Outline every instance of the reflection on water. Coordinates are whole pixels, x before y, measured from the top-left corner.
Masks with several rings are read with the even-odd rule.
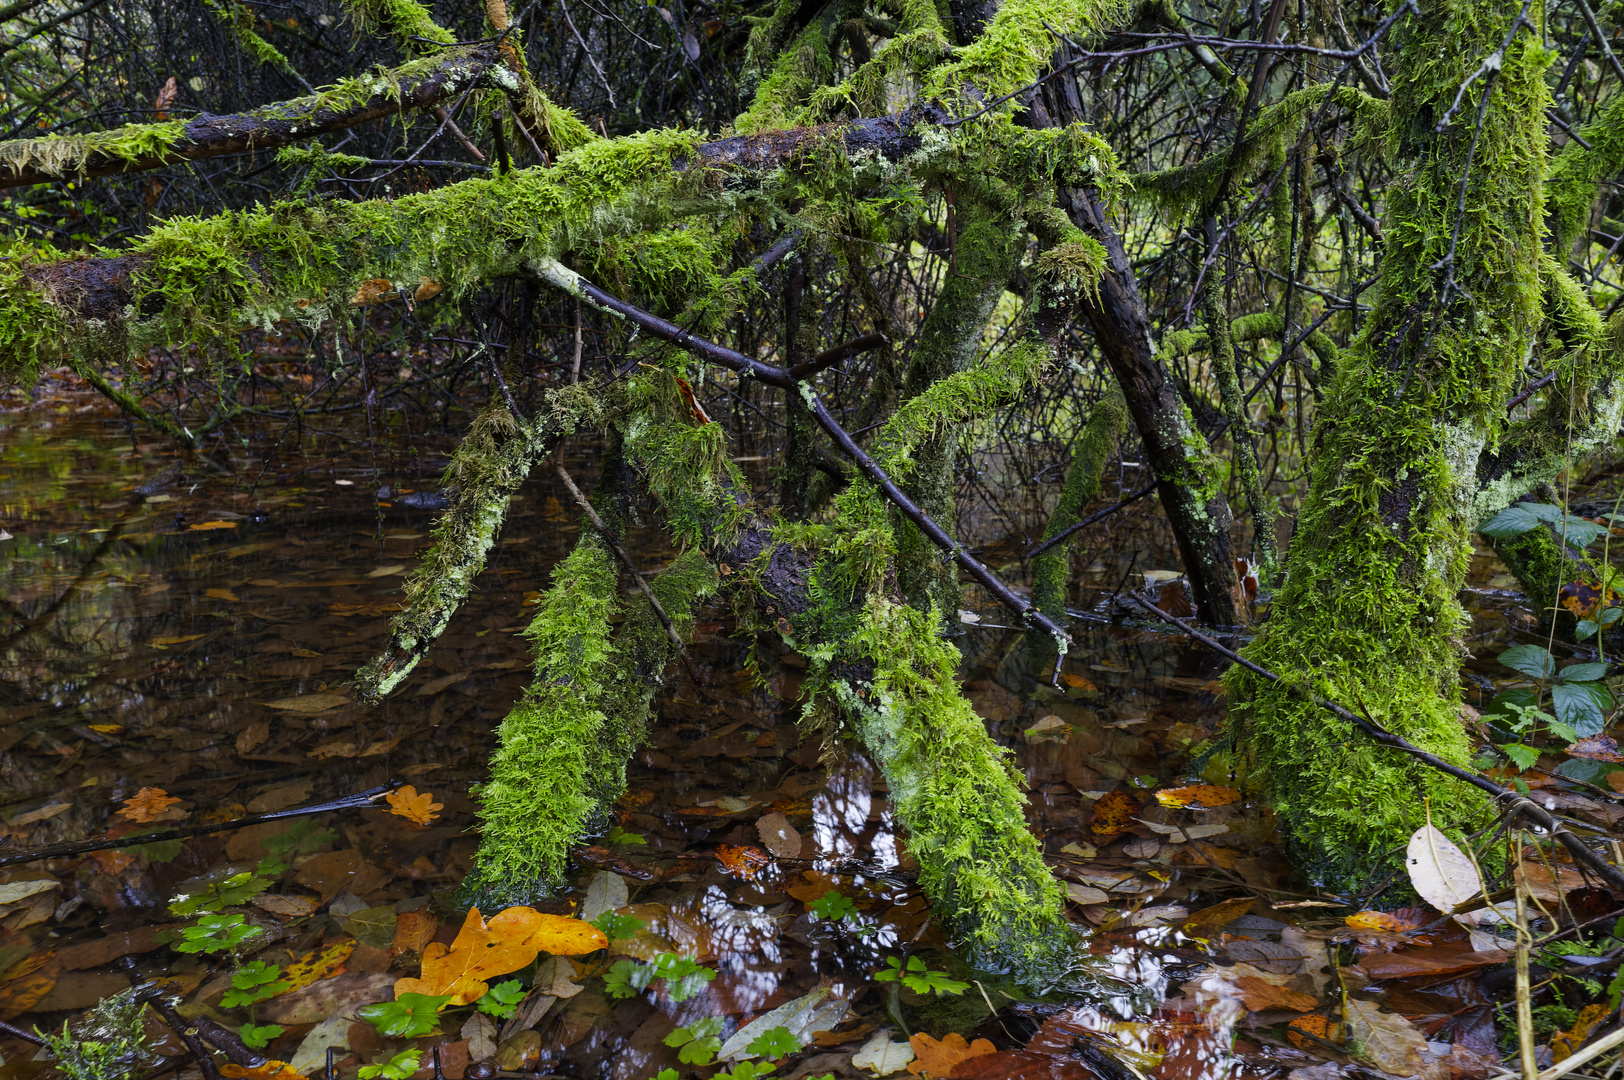
[[[345,437],[268,431],[216,455],[229,474],[129,430],[94,404],[68,398],[0,419],[0,716],[0,817],[19,848],[101,834],[113,810],[142,787],[163,787],[195,821],[219,820],[345,794],[402,776],[446,805],[440,822],[416,833],[375,811],[333,817],[278,890],[324,905],[266,954],[290,957],[346,930],[354,910],[413,910],[459,881],[474,851],[472,785],[483,777],[494,728],[526,681],[525,614],[581,528],[547,469],[525,487],[469,603],[410,681],[374,712],[351,705],[345,682],[383,640],[403,576],[428,541],[435,480],[450,444],[431,434],[380,448],[375,465]],[[733,639],[724,601],[703,614],[693,651],[708,685],[681,681],[658,701],[660,720],[634,762],[618,825],[644,841],[615,849],[654,872],[622,908],[647,926],[618,950],[645,960],[667,949],[698,957],[719,975],[692,1000],[605,998],[589,964],[573,970],[582,985],[534,1019],[542,1043],[525,1067],[634,1080],[678,1063],[664,1036],[704,1016],[724,1016],[728,1029],[821,985],[853,1004],[845,1055],[883,1026],[997,1038],[1106,1039],[1158,1077],[1228,1076],[1237,1071],[1236,1028],[1246,1009],[1208,961],[1217,936],[1177,932],[1182,919],[1242,888],[1273,901],[1309,895],[1275,857],[1271,821],[1244,802],[1207,811],[1166,809],[1147,793],[1177,779],[1222,718],[1218,662],[1155,630],[1085,623],[1065,668],[1066,690],[1010,691],[1014,638],[1002,629],[967,629],[966,692],[1029,785],[1032,823],[1088,930],[1098,998],[1030,1004],[1013,988],[985,980],[961,999],[933,999],[868,978],[903,947],[956,970],[895,829],[883,777],[858,753],[826,766],[794,730],[801,662],[792,656],[759,687],[744,671],[749,643]],[[260,842],[286,831],[263,827],[184,843],[170,861],[118,852],[0,872],[0,882],[47,869],[65,882],[48,906],[0,920],[0,972],[48,944],[56,957],[26,982],[0,985],[0,1016],[49,1026],[123,986],[107,955],[72,950],[167,920],[159,903],[185,878],[265,854]],[[1175,564],[1152,513],[1117,518],[1082,557],[1074,606],[1091,607],[1118,586],[1128,568]],[[804,844],[748,881],[724,874],[710,855],[718,844],[761,846],[766,814],[780,813]],[[212,995],[200,963],[148,940],[132,950],[145,973],[176,978],[185,994]],[[833,888],[853,898],[857,911],[844,919],[815,918],[808,905]],[[1097,830],[1095,810],[1108,795],[1133,809],[1125,832]],[[1265,918],[1224,934],[1275,948],[1285,922]],[[651,530],[627,543],[647,571],[671,556]],[[389,972],[391,953],[372,946],[349,962],[350,972]],[[350,852],[346,883],[322,877],[322,852]],[[292,1023],[272,1052],[287,1058],[311,1026]],[[594,469],[586,451],[568,464],[584,486]],[[1188,842],[1165,822],[1202,827]],[[1252,1063],[1283,1052],[1253,1044]],[[1321,962],[1296,958],[1305,979]],[[583,887],[555,907],[584,901]],[[602,871],[583,865],[582,886]]]

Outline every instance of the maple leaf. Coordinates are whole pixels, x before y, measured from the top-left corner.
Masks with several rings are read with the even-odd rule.
[[[943,1040],[937,1040],[921,1032],[910,1037],[909,1044],[915,1055],[915,1060],[908,1065],[908,1071],[916,1076],[924,1075],[939,1080],[952,1076],[954,1066],[967,1059],[995,1052],[996,1048],[988,1039],[978,1039],[971,1043],[958,1033],[949,1033]]]
[[[433,801],[432,793],[418,793],[413,785],[406,785],[385,796],[391,814],[403,817],[419,825],[425,826],[432,822],[443,808],[443,804]]]
[[[171,806],[182,801],[178,798],[169,796],[163,788],[142,787],[132,798],[124,800],[124,804],[117,814],[133,821],[143,823],[154,821]]]

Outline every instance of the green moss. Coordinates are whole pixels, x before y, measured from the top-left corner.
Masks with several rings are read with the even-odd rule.
[[[1554,250],[1564,256],[1590,227],[1591,214],[1601,182],[1617,176],[1624,168],[1624,93],[1616,93],[1594,121],[1578,132],[1591,147],[1587,149],[1576,141],[1570,141],[1552,161],[1547,186],[1547,215]]]
[[[1495,80],[1471,82],[1458,117],[1442,135],[1434,128],[1478,63],[1498,46],[1514,13],[1486,0],[1454,0],[1400,20],[1390,121],[1392,149],[1406,182],[1389,187],[1380,291],[1362,336],[1344,352],[1316,425],[1309,494],[1295,528],[1285,579],[1263,632],[1242,654],[1283,676],[1284,685],[1269,684],[1238,667],[1229,673],[1230,724],[1242,762],[1268,795],[1290,836],[1295,855],[1323,883],[1346,888],[1397,867],[1393,853],[1423,821],[1424,796],[1435,824],[1457,835],[1490,819],[1491,809],[1476,791],[1375,744],[1323,710],[1288,693],[1300,686],[1342,703],[1446,760],[1466,765],[1471,749],[1458,715],[1459,634],[1468,623],[1457,598],[1470,562],[1479,454],[1504,432],[1505,407],[1539,318],[1547,59],[1534,34],[1515,39]],[[1453,238],[1452,273],[1463,292],[1441,295]],[[1490,87],[1494,96],[1475,132],[1478,103]],[[1468,197],[1460,213],[1460,180],[1470,172]]]
[[[1034,81],[1051,63],[1056,33],[1078,39],[1126,15],[1129,6],[1122,0],[1005,0],[977,40],[959,51],[954,61],[931,71],[920,96],[927,100],[940,99],[962,114],[978,108],[977,96],[966,92],[971,86],[987,99],[1012,93]],[[1013,112],[1017,105],[1013,102],[1003,107],[1003,115]]]
[[[1280,315],[1270,311],[1237,317],[1229,322],[1229,338],[1234,343],[1245,343],[1282,335],[1284,323]],[[1162,349],[1170,355],[1176,357],[1207,351],[1211,346],[1210,337],[1206,330],[1175,330],[1166,334],[1162,340]],[[1322,332],[1317,330],[1310,333],[1304,344],[1320,359],[1327,370],[1334,369],[1340,352],[1334,341]]]
[[[357,23],[364,31],[388,33],[407,54],[416,53],[424,50],[425,42],[413,40],[417,38],[427,39],[428,43],[446,46],[452,45],[456,39],[451,32],[435,23],[428,9],[416,0],[345,0],[345,5]]]
[[[842,682],[835,687],[850,723],[886,776],[897,820],[908,829],[908,849],[920,865],[920,884],[966,959],[979,968],[1015,972],[1026,985],[1044,985],[1077,960],[1078,939],[1063,917],[1063,892],[1045,864],[1024,816],[1026,802],[1005,751],[988,737],[984,724],[959,691],[956,678],[959,652],[938,636],[939,612],[925,613],[875,597],[857,634],[839,646],[844,659],[872,662],[875,672],[869,689],[857,692]]]
[[[719,423],[699,423],[687,413],[671,373],[660,372],[641,379],[631,394],[642,407],[625,427],[626,454],[642,473],[649,490],[660,502],[667,515],[667,527],[678,546],[727,546],[751,515],[738,493],[749,489],[728,453],[725,431]]]
[[[833,65],[824,29],[817,21],[802,31],[792,44],[777,57],[769,73],[761,82],[749,109],[735,119],[735,127],[742,135],[794,126],[802,108],[816,89],[824,85],[832,75]]]
[[[33,139],[11,140],[0,144],[0,168],[9,168],[15,175],[29,169],[60,177],[75,176],[94,166],[113,161],[131,163],[165,155],[177,141],[184,138],[185,121],[176,120],[149,124],[132,124],[83,135],[56,135]]]
[[[60,309],[46,298],[44,287],[28,277],[29,266],[61,258],[61,252],[20,242],[12,242],[0,250],[0,380],[32,384],[41,364],[54,362],[62,357],[61,346],[66,336]]]
[[[103,999],[82,1015],[64,1023],[58,1034],[43,1034],[44,1045],[58,1068],[71,1080],[120,1080],[146,1072],[162,1058],[150,1044],[144,1024],[146,1001],[131,988]]]
[[[478,787],[481,844],[465,892],[510,904],[529,902],[564,884],[569,847],[600,825],[606,809],[600,787],[614,788],[617,774],[623,790],[625,754],[613,755],[617,739],[605,737],[610,725],[601,705],[619,657],[611,639],[610,617],[617,612],[615,559],[600,534],[587,528],[571,554],[553,570],[552,585],[524,634],[534,653],[535,680],[501,724],[489,780]]]
[[[713,297],[725,284],[716,269],[730,255],[721,233],[703,221],[689,221],[675,227],[606,238],[602,243],[580,252],[579,267],[586,276],[618,296],[633,298],[640,306],[668,319],[686,312],[697,297]],[[707,318],[704,330],[692,320],[682,319],[680,324],[702,334],[717,322]]]
[[[205,5],[230,30],[240,49],[258,64],[269,66],[290,74],[296,74],[284,54],[256,31],[257,19],[254,13],[246,4],[230,2],[223,4],[205,0]]]

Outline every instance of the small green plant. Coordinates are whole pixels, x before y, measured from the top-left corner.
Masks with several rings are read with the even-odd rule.
[[[678,1027],[663,1040],[668,1047],[679,1048],[678,1058],[683,1064],[702,1065],[710,1064],[721,1047],[720,1033],[723,1027],[723,1019],[716,1017],[706,1017],[687,1027]]]
[[[1565,513],[1562,507],[1544,503],[1521,502],[1501,512],[1479,527],[1479,532],[1488,537],[1504,539],[1525,533],[1545,522],[1550,523],[1569,545],[1581,549],[1587,547],[1609,530],[1605,527],[1578,516]]]
[[[59,1033],[54,1035],[35,1029],[60,1069],[73,1080],[121,1080],[144,1073],[160,1060],[147,1043],[143,1020],[146,1002],[136,997],[133,990],[126,990],[101,1001],[82,1016],[64,1024]]]
[[[415,1038],[432,1034],[436,1028],[439,1011],[449,1002],[451,995],[433,996],[414,993],[403,993],[394,1001],[367,1005],[358,1010],[358,1014],[373,1026],[382,1036],[394,1038]]]
[[[238,1034],[243,1043],[253,1049],[262,1049],[269,1045],[271,1041],[284,1033],[285,1029],[280,1025],[273,1024],[263,1025],[257,1025],[250,1023],[244,1023],[239,1029]]]
[[[181,940],[173,943],[172,947],[177,951],[187,953],[213,953],[230,951],[247,941],[264,933],[261,927],[245,924],[244,916],[236,913],[228,914],[208,914],[203,916],[193,925],[180,929]]]
[[[769,1063],[758,1063],[750,1061],[741,1061],[735,1065],[731,1071],[717,1073],[711,1080],[757,1080],[775,1071],[776,1065]],[[812,1078],[812,1080],[831,1080],[831,1078]]]
[[[405,1080],[418,1070],[421,1057],[421,1050],[414,1048],[399,1051],[385,1062],[360,1068],[358,1075],[361,1080]]]
[[[932,971],[917,957],[910,957],[905,969],[897,957],[887,957],[887,967],[875,973],[873,977],[876,981],[889,982],[901,981],[908,988],[921,995],[929,993],[958,995],[968,989],[971,984],[951,979],[945,971]]]
[[[651,962],[645,964],[630,960],[617,961],[605,976],[605,991],[611,998],[622,999],[631,997],[648,987],[655,979],[663,979],[668,997],[674,1002],[686,1001],[700,991],[716,974],[715,970],[699,965],[695,960],[672,953],[662,953]]]
[[[254,961],[238,968],[232,975],[231,986],[222,996],[220,1004],[224,1009],[243,1007],[273,997],[289,989],[289,983],[280,980],[281,966],[260,961]]]
[[[634,846],[647,844],[646,838],[641,834],[627,832],[619,826],[613,826],[607,835],[606,841],[609,846]]]
[[[843,920],[856,914],[857,908],[849,897],[835,890],[830,890],[808,905],[809,912],[818,919]]]
[[[1521,770],[1531,767],[1541,754],[1540,748],[1529,743],[1543,734],[1554,736],[1569,746],[1580,738],[1600,732],[1616,702],[1601,680],[1610,666],[1604,663],[1580,663],[1558,670],[1554,656],[1538,645],[1525,645],[1506,650],[1498,657],[1500,663],[1530,678],[1535,686],[1513,688],[1497,696],[1483,715],[1511,737],[1497,747]],[[1544,707],[1548,692],[1551,712]]]
[[[633,938],[647,924],[634,916],[619,914],[611,910],[603,912],[595,919],[591,920],[591,924],[600,930],[612,941],[625,938]]]
[[[177,916],[187,917],[203,912],[215,913],[229,907],[245,904],[250,899],[271,886],[273,880],[256,875],[253,871],[242,871],[204,885],[197,892],[175,897],[170,904],[170,911]]]
[[[525,989],[519,980],[513,979],[491,985],[488,991],[475,1004],[479,1011],[491,1016],[503,1019],[511,1018],[516,1014],[518,1005],[525,997]]]
[[[785,1057],[801,1049],[802,1043],[787,1027],[778,1026],[764,1032],[749,1043],[746,1048],[747,1053],[765,1058],[775,1059]]]

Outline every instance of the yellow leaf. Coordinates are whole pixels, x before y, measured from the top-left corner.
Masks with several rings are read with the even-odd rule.
[[[197,640],[205,636],[204,634],[196,634],[160,637],[149,640],[149,644],[160,646],[166,646],[185,643]]]
[[[431,793],[418,793],[413,785],[406,785],[384,797],[389,805],[391,814],[403,817],[417,824],[426,826],[438,816],[437,812],[443,808],[443,804],[434,802]]]
[[[194,523],[187,526],[190,531],[209,531],[238,528],[236,522],[222,520]]]
[[[1368,910],[1345,916],[1345,924],[1350,928],[1400,933],[1416,929],[1421,925],[1418,921],[1399,917],[1389,913]]]
[[[116,813],[132,821],[144,823],[153,821],[162,814],[171,806],[180,802],[179,798],[170,796],[161,788],[143,787],[135,795],[124,801],[124,806]]]
[[[287,1062],[271,1059],[257,1066],[242,1066],[231,1062],[219,1066],[220,1075],[235,1080],[304,1080],[300,1073],[294,1072]]]
[[[205,597],[231,602],[240,602],[238,597],[228,589],[220,588],[212,588],[205,590]]]
[[[462,928],[450,947],[438,941],[425,945],[422,957],[421,978],[402,978],[395,983],[396,996],[406,993],[418,993],[430,996],[450,995],[450,1006],[469,1004],[483,996],[488,990],[487,980],[525,967],[537,957],[540,948],[529,939],[542,927],[542,914],[532,908],[520,906],[506,909],[486,922],[477,908],[470,909]]]
[[[534,945],[541,951],[556,955],[581,955],[608,947],[610,941],[603,932],[588,922],[567,916],[539,914],[540,924],[528,940],[528,944]]]
[[[282,974],[282,980],[288,982],[288,992],[306,987],[313,983],[343,972],[344,964],[355,948],[355,942],[351,940],[338,943],[321,950],[311,952],[285,968]]]

